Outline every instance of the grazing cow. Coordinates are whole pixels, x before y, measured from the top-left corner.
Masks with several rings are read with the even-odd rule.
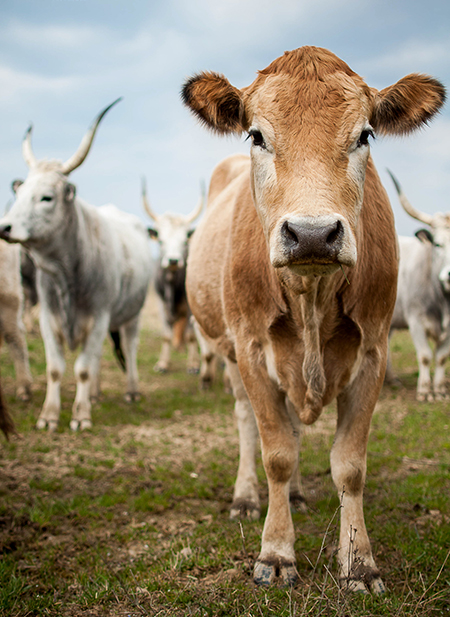
[[[23,321],[23,304],[24,298],[20,270],[21,250],[19,246],[11,246],[0,239],[0,346],[5,339],[11,354],[15,369],[17,382],[17,395],[22,401],[30,400],[32,379],[29,364],[28,352]]]
[[[40,327],[44,342],[47,365],[47,394],[36,427],[54,430],[57,426],[60,410],[60,385],[65,366],[63,352],[64,340],[72,351],[81,344],[82,350],[74,365],[77,388],[70,425],[73,430],[92,427],[90,396],[97,397],[99,390],[99,367],[104,339],[109,329],[116,343],[121,336],[126,363],[128,387],[127,400],[133,400],[139,396],[136,360],[139,314],[145,299],[149,281],[151,258],[147,229],[139,219],[110,205],[97,208],[77,198],[75,186],[68,181],[68,175],[82,164],[89,151],[100,121],[111,107],[110,104],[97,118],[83,139],[76,153],[66,162],[37,160],[32,152],[29,129],[23,144],[23,155],[31,171],[24,182],[15,181],[16,200],[10,211],[0,221],[0,236],[10,242],[20,243],[27,248],[37,267],[37,285],[40,308]]]
[[[401,205],[410,216],[429,226],[431,230],[423,229],[416,232],[416,237],[399,237],[400,256],[397,298],[391,324],[391,331],[409,328],[415,346],[419,367],[419,374],[417,388],[417,400],[422,401],[442,400],[446,398],[445,375],[445,363],[450,354],[450,214],[438,213],[431,215],[416,210],[409,202],[396,178],[389,172],[398,193]],[[428,337],[435,342],[435,369],[432,392],[430,374],[430,366],[433,359],[433,352],[428,341]],[[396,381],[389,361],[385,380],[389,383]]]
[[[251,140],[251,157],[237,156],[226,159],[213,172],[206,214],[191,242],[187,274],[188,301],[203,334],[226,359],[233,387],[240,438],[240,461],[231,514],[245,512],[252,516],[259,510],[255,461],[258,428],[270,498],[262,536],[262,547],[254,568],[254,582],[269,585],[278,577],[290,585],[297,580],[293,527],[288,494],[299,497],[298,455],[300,423],[313,424],[325,406],[337,397],[337,429],[331,452],[331,474],[341,498],[341,525],[338,557],[341,578],[352,590],[381,592],[385,589],[372,554],[363,514],[363,489],[366,472],[366,452],[371,417],[385,374],[390,321],[395,301],[398,264],[394,223],[391,208],[368,151],[371,134],[405,134],[421,126],[437,112],[446,97],[443,85],[428,76],[413,74],[380,91],[370,87],[340,59],[325,49],[305,47],[286,53],[258,74],[253,84],[240,90],[218,73],[203,72],[186,81],[181,94],[185,103],[211,130],[224,134],[247,132]]]
[[[155,371],[164,373],[168,371],[170,365],[171,345],[179,349],[186,340],[188,353],[187,364],[187,372],[196,373],[199,367],[197,342],[190,318],[191,313],[187,301],[185,284],[186,272],[186,262],[188,250],[188,242],[193,233],[192,224],[202,211],[204,199],[203,194],[194,210],[188,215],[184,215],[167,213],[158,215],[152,211],[146,195],[145,183],[143,183],[142,196],[144,208],[155,224],[147,230],[151,238],[159,241],[160,253],[155,276],[155,287],[160,307],[160,314],[163,327],[163,342],[159,359],[155,367]]]

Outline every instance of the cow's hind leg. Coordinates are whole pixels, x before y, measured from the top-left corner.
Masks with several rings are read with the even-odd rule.
[[[11,305],[2,306],[2,323],[4,340],[6,341],[13,361],[18,384],[16,392],[18,398],[24,401],[30,400],[31,394],[31,388],[32,380],[29,363],[28,351],[23,323],[21,317],[21,311],[19,302],[11,301]]]
[[[433,394],[431,389],[430,366],[433,358],[433,354],[429,344],[424,326],[418,318],[415,318],[410,321],[409,327],[416,351],[419,368],[419,373],[416,397],[418,401],[433,401]]]
[[[122,326],[121,325],[120,331],[126,363],[127,379],[127,391],[124,399],[128,402],[138,401],[141,397],[139,390],[139,381],[137,365],[137,351],[139,339],[139,314],[138,316]]]
[[[198,324],[192,316],[193,327],[200,349],[201,358],[200,375],[200,389],[209,389],[214,381],[216,375],[217,365],[217,356],[209,343],[203,335]]]
[[[258,431],[252,407],[242,382],[237,364],[227,361],[227,365],[234,394],[236,400],[234,412],[238,427],[239,437],[239,463],[232,504],[230,511],[230,518],[234,519],[241,518],[248,518],[255,521],[260,515],[260,505],[258,491],[258,483],[256,471],[256,450],[258,446]]]
[[[187,348],[187,372],[193,374],[199,373],[199,356],[198,345],[196,335],[189,318],[186,325],[185,333],[185,337]]]
[[[385,589],[373,557],[364,519],[363,508],[363,494],[366,472],[366,452],[371,418],[381,385],[383,368],[378,358],[366,356],[359,373],[352,385],[338,397],[338,420],[336,433],[330,457],[332,477],[341,499],[341,519],[339,548],[337,556],[340,568],[340,577],[341,585],[350,590],[366,593],[372,591],[377,594],[384,593]],[[379,374],[378,380],[370,382],[371,376]]]
[[[76,395],[72,410],[72,419],[70,423],[70,428],[75,431],[79,429],[84,430],[88,429],[92,427],[90,393],[91,395],[92,380],[97,378],[98,370],[102,352],[102,348],[104,340],[108,331],[109,321],[109,314],[105,314],[97,317],[91,330],[84,344],[83,348],[74,365],[74,372],[77,383]]]
[[[433,383],[434,392],[436,400],[444,400],[448,398],[445,382],[445,367],[446,361],[450,354],[450,332],[445,338],[445,339],[437,344],[435,352],[435,361],[436,361],[434,378]]]

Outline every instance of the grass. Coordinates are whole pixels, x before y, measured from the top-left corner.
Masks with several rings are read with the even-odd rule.
[[[141,334],[140,365],[143,398],[133,406],[124,403],[125,382],[106,343],[102,370],[103,396],[93,411],[94,428],[89,432],[72,434],[68,428],[75,386],[71,372],[75,355],[68,354],[60,426],[55,434],[36,432],[33,427],[45,394],[43,350],[39,335],[29,337],[32,370],[35,377],[33,402],[25,405],[14,398],[14,373],[6,350],[2,351],[2,381],[9,407],[13,413],[22,438],[0,443],[0,615],[5,617],[46,616],[231,616],[242,617],[319,615],[345,617],[450,615],[450,417],[448,403],[419,403],[415,402],[416,361],[408,333],[398,333],[392,342],[394,365],[404,386],[383,390],[372,422],[365,496],[365,515],[375,557],[389,592],[383,597],[345,595],[336,584],[337,569],[333,556],[337,533],[339,504],[329,470],[329,452],[336,418],[333,407],[326,409],[316,425],[306,428],[302,448],[302,473],[309,512],[293,514],[300,583],[293,589],[255,589],[251,579],[252,565],[259,552],[263,518],[255,523],[230,521],[228,516],[237,464],[237,436],[232,415],[233,400],[218,383],[208,392],[198,390],[198,377],[186,374],[184,353],[174,354],[173,370],[163,377],[152,372],[160,346],[160,337],[147,326]],[[265,515],[268,497],[262,466],[259,460],[260,495]]]

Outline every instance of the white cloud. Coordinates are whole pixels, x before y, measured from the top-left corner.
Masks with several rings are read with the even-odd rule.
[[[15,99],[25,96],[30,96],[37,93],[46,93],[47,95],[58,94],[75,90],[77,83],[77,79],[72,77],[48,77],[36,74],[15,70],[7,66],[0,65],[0,102],[10,102]]]

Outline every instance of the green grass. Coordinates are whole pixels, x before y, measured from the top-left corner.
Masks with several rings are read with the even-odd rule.
[[[93,411],[94,429],[84,433],[70,434],[69,423],[75,385],[71,372],[75,355],[67,354],[67,369],[62,388],[63,408],[59,427],[55,434],[36,432],[33,427],[45,394],[45,365],[40,337],[29,337],[32,370],[35,377],[33,403],[20,403],[14,397],[14,374],[7,351],[2,351],[2,385],[22,438],[0,444],[0,616],[120,616],[124,615],[266,616],[437,616],[450,614],[450,461],[449,404],[415,402],[417,371],[414,350],[407,333],[396,334],[392,342],[394,364],[403,386],[383,389],[371,427],[364,511],[374,554],[389,592],[384,598],[349,596],[338,590],[333,550],[337,536],[339,503],[329,470],[329,453],[334,431],[334,406],[326,409],[316,425],[304,432],[301,462],[308,512],[293,514],[300,583],[292,590],[255,588],[251,579],[252,564],[259,551],[263,518],[255,523],[230,521],[228,517],[237,465],[237,436],[232,416],[233,400],[217,382],[210,392],[199,391],[197,377],[185,373],[185,355],[174,354],[173,370],[163,377],[152,372],[161,342],[156,334],[144,329],[139,350],[143,400],[131,406],[124,402],[125,381],[106,342],[102,369],[103,395]],[[258,469],[263,515],[267,507],[267,489],[260,459]]]

